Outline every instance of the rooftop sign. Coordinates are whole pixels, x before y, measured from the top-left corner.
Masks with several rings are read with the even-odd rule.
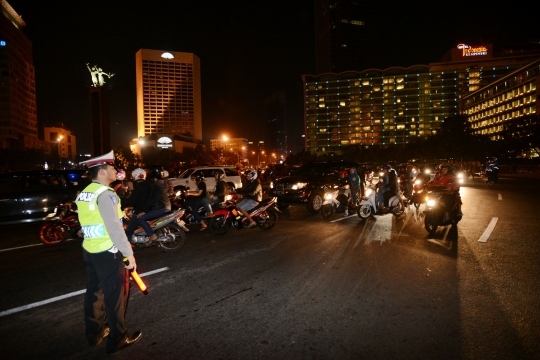
[[[488,55],[488,48],[485,46],[480,46],[474,47],[464,44],[458,44],[457,48],[462,50],[462,56],[464,57],[479,56],[483,56]]]

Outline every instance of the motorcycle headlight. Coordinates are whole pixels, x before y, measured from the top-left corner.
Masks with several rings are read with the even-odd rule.
[[[373,190],[370,188],[365,191],[365,196],[363,196],[367,198],[371,194]]]
[[[181,195],[181,191],[180,190],[176,192],[175,195],[176,197],[177,195],[177,197]]]
[[[417,185],[419,185],[423,182],[420,180],[415,180],[414,184]]]
[[[226,200],[228,201],[232,200],[232,194],[231,196],[230,194],[226,196]]]
[[[299,182],[297,183],[293,185],[292,185],[291,189],[294,190],[298,190],[303,188],[308,184],[306,183]]]
[[[325,193],[325,199],[327,200],[331,200],[333,197],[331,193],[327,193],[326,195]]]
[[[458,179],[463,179],[463,173],[460,173],[457,175]]]
[[[270,184],[270,188],[273,189],[273,183],[271,180]]]
[[[430,169],[426,169],[425,172],[425,174],[430,174],[431,172],[431,170]]]
[[[427,202],[427,206],[431,207],[435,206],[436,202],[436,201],[432,199],[428,199]]]

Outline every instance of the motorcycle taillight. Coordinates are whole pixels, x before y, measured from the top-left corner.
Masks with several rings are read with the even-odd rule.
[[[235,209],[233,209],[232,212],[234,216],[237,216],[238,215],[238,211]]]

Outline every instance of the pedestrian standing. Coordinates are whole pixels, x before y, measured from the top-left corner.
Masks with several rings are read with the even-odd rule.
[[[123,348],[136,342],[143,336],[139,330],[129,336],[125,321],[125,317],[129,294],[129,280],[128,269],[136,270],[137,265],[130,245],[124,232],[121,220],[122,216],[119,197],[108,184],[116,180],[117,171],[114,166],[114,154],[112,150],[107,154],[83,162],[88,168],[88,172],[92,182],[77,197],[78,214],[84,235],[83,248],[83,258],[87,269],[86,291],[84,302],[84,316],[87,340],[91,346],[97,346],[101,343],[103,338],[107,337],[106,354],[112,354]],[[126,265],[123,261],[124,257],[128,259],[130,265]]]

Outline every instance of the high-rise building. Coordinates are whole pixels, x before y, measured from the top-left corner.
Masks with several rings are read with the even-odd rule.
[[[440,62],[409,67],[393,67],[382,70],[374,69],[315,75],[303,75],[305,102],[305,112],[306,150],[319,153],[342,153],[347,145],[379,145],[406,144],[416,138],[429,136],[437,133],[444,119],[458,115],[460,100],[475,90],[477,96],[467,99],[469,117],[474,113],[473,129],[483,129],[483,134],[492,121],[499,121],[503,116],[493,112],[496,107],[489,111],[490,121],[485,121],[486,112],[477,106],[484,106],[483,99],[489,91],[482,91],[484,87],[540,58],[539,51],[507,51],[494,54],[492,45],[471,46],[461,44],[450,50]],[[532,112],[537,107],[522,105],[536,100],[536,85],[526,85],[507,78],[503,84],[496,83],[499,90],[489,90],[500,94],[524,95],[520,106]],[[497,94],[500,102],[504,95]],[[526,78],[536,78],[534,74]]]
[[[0,29],[0,148],[6,148],[21,149],[39,147],[38,134],[34,64],[32,60],[32,42],[23,34],[22,29],[26,24],[6,0],[1,0]]]
[[[264,115],[268,125],[266,141],[266,149],[271,152],[275,153],[280,157],[287,157],[287,118],[286,103],[285,92],[274,92],[274,93],[264,101]]]
[[[377,12],[370,8],[370,3],[353,0],[315,0],[315,45],[316,75],[328,72],[339,73],[345,71],[355,70],[359,71],[376,65],[374,46],[377,41],[377,32],[375,31]]]
[[[195,141],[202,141],[201,81],[200,74],[200,59],[192,53],[174,52],[169,52],[158,50],[140,49],[136,55],[136,76],[138,136],[142,137],[152,134],[180,135],[191,138]]]

